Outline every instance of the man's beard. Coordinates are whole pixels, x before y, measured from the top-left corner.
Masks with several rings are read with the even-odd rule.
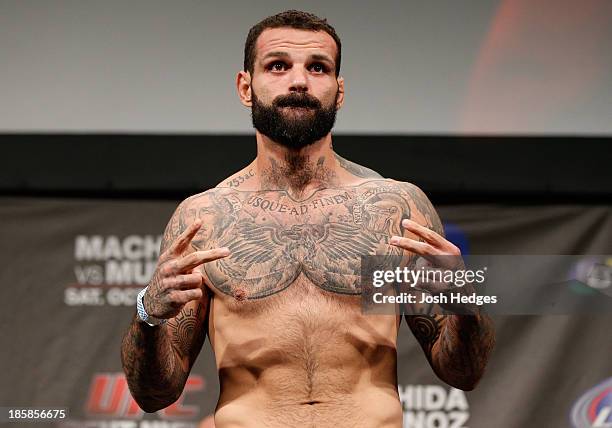
[[[327,135],[334,126],[337,110],[335,101],[330,107],[323,107],[320,101],[313,96],[306,93],[293,93],[276,97],[270,106],[262,104],[253,91],[252,96],[252,106],[251,115],[254,128],[275,142],[291,149],[300,149],[312,144]],[[284,107],[297,107],[306,108],[309,110],[293,117],[288,117],[282,111]]]

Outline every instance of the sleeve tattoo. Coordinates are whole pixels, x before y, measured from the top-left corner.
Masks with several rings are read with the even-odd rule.
[[[182,392],[190,371],[204,342],[207,328],[206,324],[209,295],[205,292],[203,298],[198,302],[189,302],[176,317],[169,319],[167,324],[155,327],[151,327],[139,321],[136,314],[123,339],[121,350],[121,360],[131,393],[142,409],[148,412],[153,412],[166,407],[176,401]],[[177,209],[166,227],[162,241],[160,253],[164,253],[185,228],[184,210],[184,202]]]
[[[469,390],[473,389],[483,373],[491,351],[494,345],[494,332],[492,323],[489,317],[483,314],[467,315],[440,315],[438,310],[434,315],[433,305],[419,308],[419,312],[406,316],[407,323],[418,341],[435,373],[443,380],[451,385],[464,390]],[[426,195],[418,187],[406,183],[406,189],[425,225],[440,235],[445,236],[442,224],[438,215]]]

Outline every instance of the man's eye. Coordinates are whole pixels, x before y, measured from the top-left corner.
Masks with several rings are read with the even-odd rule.
[[[285,65],[283,62],[277,61],[272,63],[271,63],[268,68],[273,71],[284,71],[285,69]]]
[[[315,63],[310,66],[311,71],[315,72],[316,73],[322,73],[326,72],[326,68],[323,64],[319,63]]]

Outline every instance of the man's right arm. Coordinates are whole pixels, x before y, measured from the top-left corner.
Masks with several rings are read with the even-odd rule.
[[[132,395],[141,408],[147,412],[153,412],[166,407],[176,401],[182,392],[190,371],[204,342],[207,329],[207,319],[209,296],[201,274],[196,269],[200,264],[229,255],[228,249],[217,249],[205,251],[193,251],[190,244],[202,224],[197,219],[183,231],[178,230],[179,218],[181,211],[180,205],[169,223],[163,237],[158,265],[143,300],[147,313],[157,318],[168,319],[166,324],[151,326],[141,321],[137,313],[123,339],[121,350],[121,356],[123,367]]]
[[[182,392],[191,368],[191,364],[185,362],[186,358],[179,355],[174,342],[178,342],[185,348],[189,347],[188,353],[194,353],[196,357],[203,344],[205,337],[205,329],[203,322],[194,310],[193,305],[186,305],[177,318],[182,317],[182,321],[169,320],[166,324],[152,327],[139,320],[137,314],[134,318],[127,333],[124,337],[122,345],[122,362],[130,390],[132,395],[141,408],[147,412],[154,412],[168,406],[176,401]],[[180,326],[187,324],[193,326],[191,337],[187,337],[189,330],[181,330]],[[203,310],[195,309],[200,313],[207,313]]]

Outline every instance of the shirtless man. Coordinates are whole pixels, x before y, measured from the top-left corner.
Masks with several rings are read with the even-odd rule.
[[[362,314],[359,281],[361,254],[413,254],[429,259],[438,254],[460,255],[459,250],[444,238],[442,224],[426,196],[414,185],[383,178],[377,173],[334,154],[331,133],[337,111],[344,102],[344,79],[339,76],[341,44],[333,28],[316,16],[296,11],[287,11],[264,20],[252,28],[246,41],[244,70],[237,74],[237,88],[241,103],[252,110],[258,154],[253,162],[212,189],[185,199],[179,206],[166,227],[157,269],[142,298],[142,310],[134,319],[122,343],[122,362],[133,397],[144,410],[151,413],[172,404],[179,396],[207,334],[214,351],[220,382],[220,395],[215,413],[215,427],[401,427],[402,409],[398,394],[396,342],[402,316]],[[412,315],[405,318],[421,345],[435,373],[448,384],[468,391],[473,388],[483,373],[493,342],[493,330],[489,318],[476,311],[471,315]]]

